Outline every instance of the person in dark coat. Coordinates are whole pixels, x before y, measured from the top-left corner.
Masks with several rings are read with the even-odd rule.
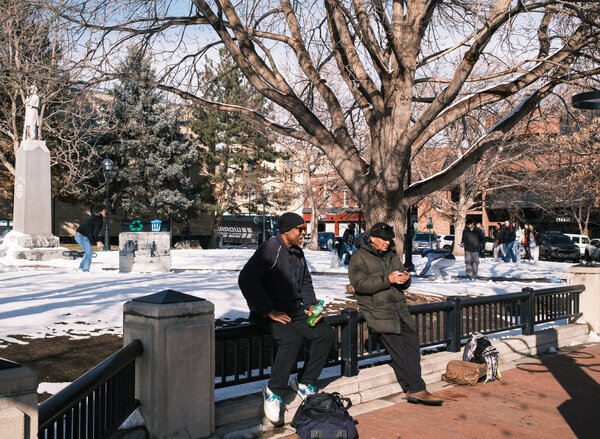
[[[486,241],[481,230],[475,227],[473,220],[467,220],[467,226],[463,232],[461,245],[464,247],[465,255],[465,265],[467,278],[473,280],[477,278],[480,252],[481,245]]]
[[[355,250],[354,242],[355,238],[355,223],[350,223],[346,229],[343,234],[343,240],[345,244],[345,254],[343,260],[346,265],[348,264],[352,255]]]
[[[283,405],[282,398],[288,386],[288,381],[292,368],[296,363],[297,353],[310,341],[309,355],[302,370],[289,384],[301,398],[316,393],[315,384],[325,364],[335,339],[335,331],[320,319],[314,327],[307,325],[307,318],[317,302],[310,273],[301,247],[306,231],[306,224],[301,216],[287,211],[278,219],[279,233],[259,246],[240,272],[238,284],[250,310],[250,319],[271,333],[278,344],[277,354],[271,369],[271,377],[263,391],[265,416],[274,424],[280,424]]]
[[[355,291],[359,308],[363,314],[370,329],[380,334],[381,339],[392,360],[391,364],[399,383],[406,392],[408,402],[432,405],[441,405],[443,401],[428,392],[421,376],[419,337],[415,330],[415,321],[409,311],[403,291],[407,289],[411,282],[410,275],[405,269],[393,245],[394,232],[392,227],[385,223],[377,223],[371,227],[369,234],[361,234],[355,241],[357,248],[350,262],[348,273],[350,281]]]
[[[98,235],[102,227],[105,214],[105,208],[92,209],[92,215],[78,227],[75,234],[74,239],[81,247],[84,253],[82,260],[79,267],[84,272],[89,272],[93,253],[91,245],[92,242],[96,243],[98,247],[102,247],[102,243],[99,239]]]

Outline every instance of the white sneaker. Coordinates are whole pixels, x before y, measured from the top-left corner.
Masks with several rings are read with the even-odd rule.
[[[274,424],[279,424],[281,419],[281,415],[282,401],[281,397],[275,394],[269,390],[268,386],[264,387],[263,392],[264,404],[263,404],[265,416]]]
[[[292,389],[298,394],[303,401],[307,396],[316,394],[317,390],[314,386],[310,385],[306,385],[298,382],[297,377],[294,377],[289,384]]]

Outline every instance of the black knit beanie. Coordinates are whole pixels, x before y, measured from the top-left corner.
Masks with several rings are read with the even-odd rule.
[[[287,212],[282,214],[278,221],[279,233],[283,234],[304,223],[304,219],[299,215],[295,213],[291,212]]]

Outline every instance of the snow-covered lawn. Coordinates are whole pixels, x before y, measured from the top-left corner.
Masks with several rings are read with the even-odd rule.
[[[0,258],[0,347],[8,342],[17,342],[10,335],[21,335],[32,337],[67,335],[78,337],[108,333],[122,334],[122,304],[131,299],[169,289],[204,298],[214,303],[216,318],[231,320],[248,315],[247,305],[237,286],[238,272],[255,250],[249,249],[220,249],[216,250],[172,250],[172,271],[168,273],[118,273],[118,251],[98,252],[98,257],[93,260],[90,273],[78,272],[79,260],[59,259],[41,262],[17,260],[7,256]],[[565,280],[568,263],[540,262],[536,267],[527,262],[513,263],[494,262],[490,257],[481,260],[479,275],[483,277],[508,277],[523,280],[512,282],[472,281],[457,279],[446,281],[414,277],[410,292],[437,295],[489,295],[517,292],[526,285],[536,289],[548,287],[548,283],[523,282],[528,279],[544,278],[557,283]],[[330,268],[330,254],[326,252],[305,250],[317,295],[328,303],[347,300],[345,288],[348,283],[346,268]],[[456,264],[447,271],[454,276],[465,276],[463,258],[457,258]],[[416,255],[413,260],[418,274],[426,262]]]

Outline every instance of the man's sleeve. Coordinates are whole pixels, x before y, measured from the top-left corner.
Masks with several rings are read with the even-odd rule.
[[[262,282],[264,276],[270,268],[269,259],[265,250],[265,244],[259,248],[247,262],[241,271],[238,280],[238,284],[243,295],[247,302],[249,309],[263,316],[269,314],[273,309],[273,303],[264,288]]]
[[[306,260],[304,260],[304,272],[301,289],[302,298],[304,304],[307,308],[317,303],[316,295],[315,294],[311,275],[307,265]]]
[[[357,253],[351,258],[348,271],[349,279],[353,287],[358,293],[371,295],[391,287],[388,275],[381,271],[370,273],[365,270],[366,266],[367,266],[361,254]]]
[[[102,221],[100,220],[101,221],[96,220],[94,223],[92,230],[92,234],[93,242],[91,243],[92,245],[98,242],[99,240],[98,234],[102,226]]]

